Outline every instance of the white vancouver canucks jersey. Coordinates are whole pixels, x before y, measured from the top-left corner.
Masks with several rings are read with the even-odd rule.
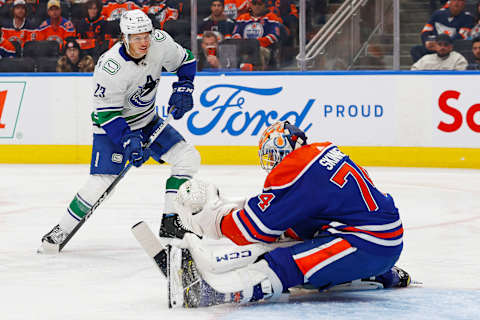
[[[117,43],[100,57],[95,69],[93,77],[94,84],[92,121],[94,126],[94,133],[106,133],[101,127],[120,117],[125,119],[131,130],[135,130],[144,127],[153,119],[156,113],[155,102],[158,85],[163,67],[168,71],[173,72],[183,65],[194,62],[194,58],[190,51],[185,49],[175,42],[168,33],[160,30],[154,30],[150,47],[146,57],[137,64],[126,55],[121,43]],[[171,91],[164,93],[170,95]]]

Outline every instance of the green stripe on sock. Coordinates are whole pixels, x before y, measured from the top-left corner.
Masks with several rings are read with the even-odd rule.
[[[86,214],[90,208],[82,203],[81,200],[80,202],[76,196],[75,197],[71,202],[69,206],[70,210],[77,216],[80,218],[83,218]]]
[[[181,178],[171,177],[167,179],[166,184],[166,190],[178,190],[181,185],[185,182],[189,180],[190,179],[185,178]]]

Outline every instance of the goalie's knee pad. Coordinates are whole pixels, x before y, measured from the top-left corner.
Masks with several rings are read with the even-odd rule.
[[[196,149],[190,144],[184,141],[181,141],[176,144],[166,153],[162,156],[162,160],[169,163],[172,166],[171,171],[171,176],[180,176],[191,177],[198,171],[200,164],[200,155]]]

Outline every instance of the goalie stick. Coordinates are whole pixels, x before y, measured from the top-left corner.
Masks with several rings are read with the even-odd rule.
[[[83,218],[79,222],[75,227],[69,234],[64,241],[58,244],[53,244],[46,242],[42,242],[42,246],[45,253],[59,253],[77,232],[90,217],[97,208],[108,196],[116,186],[122,179],[132,166],[130,161],[122,170],[109,186],[87,212]],[[164,121],[151,135],[148,142],[145,146],[145,148],[149,148],[167,126],[173,117],[171,113],[169,113]]]

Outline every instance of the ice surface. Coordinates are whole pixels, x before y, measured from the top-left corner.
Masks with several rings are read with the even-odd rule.
[[[169,166],[146,166],[130,171],[110,199],[101,206],[59,255],[51,256],[35,254],[42,235],[51,229],[65,212],[65,207],[88,177],[88,165],[0,165],[0,319],[58,320],[151,319],[161,320],[196,319],[410,319],[480,319],[480,234],[478,226],[480,222],[480,170],[408,168],[367,168],[379,189],[392,194],[401,213],[405,231],[405,247],[398,265],[409,271],[414,278],[424,283],[422,287],[409,289],[305,295],[295,295],[287,302],[269,303],[247,306],[222,306],[193,310],[169,310],[166,306],[166,282],[133,238],[129,228],[141,219],[147,221],[154,230],[158,230],[163,203],[164,182],[169,173]],[[260,191],[265,175],[257,166],[202,166],[198,177],[215,182],[227,196],[251,195]]]

